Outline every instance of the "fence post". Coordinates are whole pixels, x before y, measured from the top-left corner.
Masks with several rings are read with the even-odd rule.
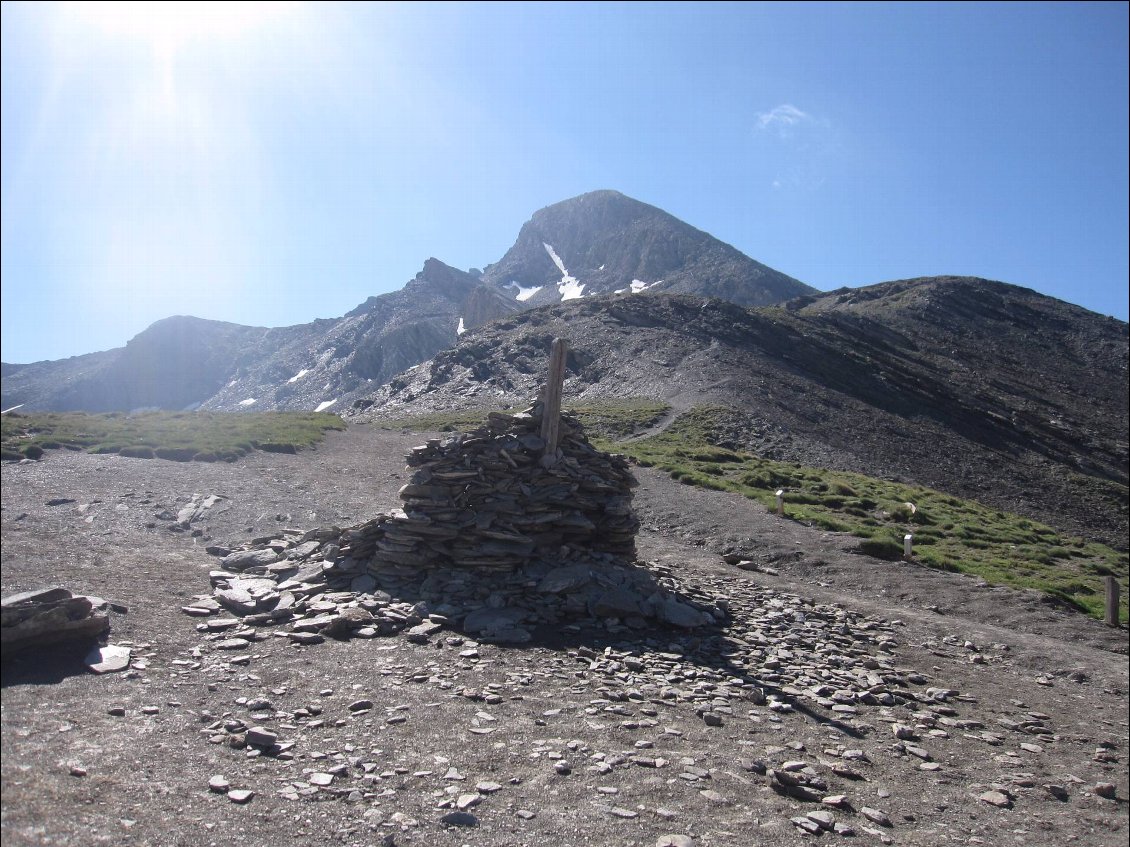
[[[784,489],[780,489],[776,491],[776,515],[783,517],[784,515]]]
[[[907,561],[911,561],[913,557],[913,535],[909,533],[904,535],[904,553],[903,558]]]

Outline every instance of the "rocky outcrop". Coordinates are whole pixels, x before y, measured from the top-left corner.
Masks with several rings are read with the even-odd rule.
[[[105,600],[74,594],[66,588],[57,587],[14,594],[3,599],[0,626],[0,642],[4,656],[62,642],[93,640],[107,631],[111,625],[106,612],[109,607]]]

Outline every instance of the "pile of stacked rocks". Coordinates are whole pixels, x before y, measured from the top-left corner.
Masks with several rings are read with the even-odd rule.
[[[436,439],[414,450],[407,461],[414,472],[409,483],[400,490],[404,512],[373,521],[344,537],[343,552],[368,561],[373,576],[412,576],[421,569],[456,567],[479,571],[512,572],[538,560],[558,558],[578,549],[592,555],[606,554],[629,562],[635,555],[635,537],[639,524],[631,505],[631,490],[637,483],[623,457],[599,452],[586,441],[577,419],[563,414],[557,451],[547,455],[545,442],[537,433],[541,425],[540,405],[515,415],[492,412],[485,427],[442,443]]]
[[[212,573],[214,593],[185,608],[189,614],[210,615],[224,609],[239,615],[244,624],[288,624],[293,641],[316,641],[322,634],[376,636],[408,628],[413,637],[424,637],[448,625],[497,642],[524,642],[534,627],[597,619],[608,626],[642,628],[652,621],[689,629],[725,620],[725,602],[709,596],[692,596],[662,568],[635,562],[635,535],[639,525],[630,502],[635,480],[625,459],[593,449],[576,418],[562,416],[558,449],[549,452],[540,436],[541,407],[512,415],[492,413],[481,429],[417,447],[407,459],[414,475],[401,491],[404,509],[346,530],[324,529],[256,540],[249,549],[223,552],[222,569]],[[201,626],[213,631],[215,621]]]
[[[24,592],[4,598],[2,602],[2,623],[1,630],[3,656],[32,648],[65,641],[94,639],[105,633],[111,625],[107,614],[111,604],[101,598],[75,595],[66,588],[55,587]]]

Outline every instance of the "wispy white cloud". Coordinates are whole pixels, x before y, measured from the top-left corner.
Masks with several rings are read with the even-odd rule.
[[[770,187],[774,190],[799,189],[811,192],[818,189],[826,182],[826,175],[839,146],[831,120],[805,111],[789,102],[756,114],[755,134],[765,139],[760,148],[764,161],[773,169]]]
[[[757,117],[758,129],[763,130],[776,129],[781,132],[786,132],[791,128],[800,124],[814,123],[816,118],[791,104],[786,103],[777,106],[766,112],[759,113]]]
[[[792,104],[787,103],[776,106],[768,111],[757,113],[756,130],[762,132],[774,133],[782,139],[789,139],[799,132],[827,129],[831,127],[830,121],[826,119],[805,111]]]

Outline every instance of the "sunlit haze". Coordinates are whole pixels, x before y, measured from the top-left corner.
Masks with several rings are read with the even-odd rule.
[[[1112,4],[248,3],[4,3],[2,9],[2,358],[7,363],[59,358],[121,346],[153,322],[176,313],[268,327],[340,316],[370,296],[399,288],[432,256],[460,268],[481,267],[500,258],[536,209],[594,189],[610,188],[659,207],[769,265],[821,290],[933,274],[966,274],[1016,283],[1124,320],[1127,316],[1127,4]]]

